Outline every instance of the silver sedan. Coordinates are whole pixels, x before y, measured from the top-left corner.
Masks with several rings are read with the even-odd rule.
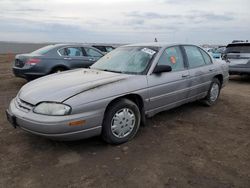
[[[103,57],[88,69],[80,69],[53,74],[33,81],[23,86],[17,95],[11,102],[6,114],[8,119],[14,127],[19,127],[27,132],[46,137],[59,140],[72,140],[81,139],[94,136],[101,135],[106,142],[115,144],[119,144],[127,141],[133,138],[136,134],[140,125],[145,123],[147,117],[150,117],[159,112],[173,108],[192,101],[201,100],[208,106],[215,104],[219,96],[221,88],[228,82],[228,64],[221,62],[214,62],[210,55],[198,46],[177,44],[171,45],[155,43],[121,46]]]

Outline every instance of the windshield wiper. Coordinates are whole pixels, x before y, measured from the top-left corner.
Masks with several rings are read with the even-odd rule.
[[[117,73],[124,73],[122,71],[118,71],[105,69],[103,70],[102,71]]]

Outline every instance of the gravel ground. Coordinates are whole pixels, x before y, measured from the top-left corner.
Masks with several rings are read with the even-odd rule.
[[[11,100],[26,81],[22,79],[16,78],[12,75],[10,62],[14,57],[10,55],[0,55],[0,62],[0,160],[0,187],[53,187],[141,187],[145,188],[150,187],[198,187],[213,187],[217,188],[240,187],[250,188],[250,77],[242,77],[236,76],[232,77],[228,85],[223,89],[218,103],[211,107],[204,107],[198,102],[188,104],[159,114],[148,120],[148,125],[140,128],[136,137],[128,143],[118,146],[106,145],[99,137],[73,142],[57,142],[29,134],[19,129],[13,129],[5,118],[5,110]]]

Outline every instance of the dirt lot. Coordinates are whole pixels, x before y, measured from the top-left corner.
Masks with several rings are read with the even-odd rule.
[[[250,77],[240,77],[236,76],[232,78],[226,88],[224,88],[217,104],[210,108],[202,106],[198,102],[185,105],[175,109],[161,113],[150,119],[147,127],[142,127],[134,140],[120,146],[111,146],[104,143],[99,137],[75,142],[58,142],[31,135],[19,129],[13,129],[5,118],[5,110],[11,100],[26,81],[14,77],[11,73],[11,66],[9,62],[14,56],[1,55],[0,60],[0,177],[0,187],[110,187],[217,187],[221,188],[228,187],[250,187]]]

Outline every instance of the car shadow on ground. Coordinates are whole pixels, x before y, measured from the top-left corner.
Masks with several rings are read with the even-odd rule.
[[[250,75],[244,75],[240,76],[236,75],[231,75],[229,79],[230,79],[231,82],[244,83],[250,83]]]

